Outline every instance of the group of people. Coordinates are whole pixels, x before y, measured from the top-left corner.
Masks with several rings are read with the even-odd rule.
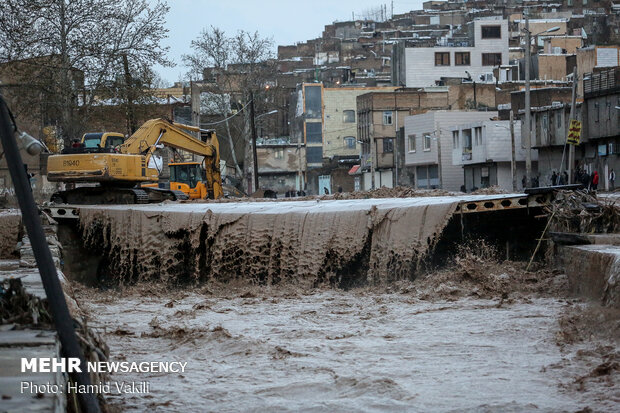
[[[560,174],[556,173],[556,171],[553,171],[553,173],[551,177],[551,182],[552,186],[561,185],[566,185],[568,182],[568,174],[565,170],[564,172]]]
[[[597,190],[600,178],[598,173],[599,172],[595,170],[591,175],[586,171],[580,168],[576,171],[575,182],[581,183],[584,187],[595,191]],[[612,171],[613,173],[613,168]]]
[[[584,169],[580,168],[575,171],[574,183],[581,183],[586,188],[590,190],[597,191],[601,177],[596,169],[591,175]],[[552,186],[563,185],[569,184],[568,175],[566,171],[559,173],[553,171],[550,180]],[[611,169],[608,176],[609,182],[609,191],[615,191],[615,181],[616,175],[614,169]],[[532,177],[531,187],[539,187],[539,177]],[[523,176],[522,180],[522,184],[525,189],[526,186],[526,176]]]
[[[580,183],[586,188],[595,191],[597,190],[601,177],[596,169],[591,175],[585,170],[579,167],[575,172],[575,182]],[[568,175],[565,171],[561,177],[554,171],[551,178],[552,185],[563,185],[567,183]],[[614,169],[611,169],[608,176],[609,184],[609,191],[615,191],[615,181],[616,175]]]

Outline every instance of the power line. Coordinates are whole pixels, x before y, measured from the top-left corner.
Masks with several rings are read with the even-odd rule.
[[[225,122],[230,119],[236,116],[244,110],[252,101],[253,100],[251,100],[247,102],[242,108],[232,115],[222,120],[216,122],[202,123],[201,121],[200,125],[202,126],[213,125],[219,124]]]

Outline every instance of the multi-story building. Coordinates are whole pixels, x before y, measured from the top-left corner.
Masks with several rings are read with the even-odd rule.
[[[390,87],[337,87],[335,88],[323,88],[323,102],[324,118],[323,129],[324,133],[323,140],[323,157],[332,158],[335,156],[342,157],[353,157],[358,159],[361,151],[357,136],[357,96],[367,93],[381,93],[393,91],[396,88]]]
[[[287,139],[263,139],[258,142],[257,147],[258,172],[259,176],[259,188],[272,190],[278,194],[278,197],[283,197],[286,192],[292,190],[298,190],[299,182],[300,177],[304,174],[306,169],[305,159],[305,146],[300,144],[293,144]]]
[[[493,68],[504,65],[509,64],[509,40],[508,21],[496,16],[478,18],[466,25],[467,35],[462,37],[455,36],[439,41],[432,47],[407,47],[406,41],[393,48],[392,63],[393,84],[408,87],[419,87],[434,86],[442,77],[451,78],[467,78],[473,81],[485,81],[494,82]]]
[[[411,184],[410,177],[404,169],[404,147],[401,139],[397,139],[407,116],[433,109],[447,109],[450,105],[450,99],[448,87],[437,87],[418,90],[399,89],[391,93],[381,93],[371,92],[358,96],[357,101],[358,127],[358,137],[362,146],[360,169],[363,174],[363,182],[361,188],[367,190],[373,188],[373,170],[374,172],[374,188],[383,186],[390,187],[401,184],[406,185]]]
[[[574,149],[574,158],[573,171],[579,169],[590,174],[597,170],[600,177],[599,189],[609,189],[608,177],[611,170],[620,171],[620,112],[618,104],[620,100],[620,68],[616,67],[594,73],[586,73],[583,81],[584,99],[583,103],[577,102],[573,118],[581,122],[581,131],[580,144]],[[569,166],[568,154],[569,150],[566,141],[570,118],[570,103],[557,103],[549,106],[536,107],[532,108],[532,145],[539,153],[540,185],[549,184],[552,171],[567,170]],[[521,117],[524,111],[520,111]]]
[[[293,128],[296,132],[296,138],[306,145],[306,156],[307,172],[304,176],[304,187],[308,193],[315,194],[319,193],[323,194],[326,189],[330,193],[340,187],[347,188],[354,187],[353,183],[343,182],[341,177],[334,189],[333,176],[342,177],[341,171],[332,171],[336,169],[344,169],[349,170],[354,164],[359,164],[360,148],[357,134],[359,117],[356,111],[356,98],[360,95],[371,91],[375,93],[384,93],[393,91],[394,87],[345,87],[325,88],[322,83],[305,83],[300,85],[297,95],[298,99]],[[344,174],[349,179],[353,182],[354,178]]]
[[[452,163],[463,167],[463,174],[465,190],[470,191],[491,186],[498,186],[507,191],[522,190],[522,178],[525,174],[525,163],[526,153],[521,141],[520,123],[513,121],[514,135],[514,152],[515,172],[513,177],[512,167],[513,141],[510,130],[510,121],[498,121],[484,120],[460,125],[450,128],[452,135]],[[537,162],[537,151],[532,149],[532,161]],[[513,189],[513,178],[515,185]]]
[[[457,125],[468,124],[481,121],[487,121],[497,116],[497,111],[458,111],[439,110],[406,117],[404,124],[405,167],[414,175],[414,187],[419,188],[440,188],[457,191],[462,189],[465,182],[462,166],[453,164],[453,130]]]

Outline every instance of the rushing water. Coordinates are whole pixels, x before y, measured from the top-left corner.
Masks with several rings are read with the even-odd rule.
[[[105,330],[112,361],[187,361],[187,370],[182,374],[115,374],[113,381],[150,381],[150,393],[112,396],[108,399],[126,410],[151,411],[336,411],[576,411],[588,405],[596,410],[614,410],[604,401],[593,401],[566,389],[566,384],[575,378],[564,368],[557,368],[565,358],[554,339],[558,315],[565,303],[555,299],[535,299],[499,306],[498,301],[465,299],[451,302],[424,302],[404,294],[376,294],[365,291],[347,292],[331,290],[307,295],[293,294],[223,297],[193,293],[159,297],[137,294],[108,297],[105,292],[92,291],[82,301],[94,316],[91,325]]]

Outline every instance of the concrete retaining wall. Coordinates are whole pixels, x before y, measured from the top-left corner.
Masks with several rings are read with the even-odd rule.
[[[561,265],[565,270],[569,280],[569,286],[573,294],[599,301],[604,305],[620,308],[620,246],[612,245],[580,245],[578,246],[558,246],[558,255]]]

